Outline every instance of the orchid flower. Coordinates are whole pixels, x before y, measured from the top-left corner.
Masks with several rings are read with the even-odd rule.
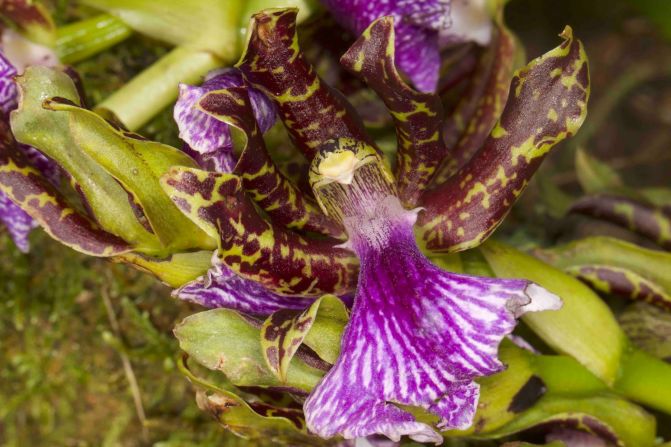
[[[379,95],[393,116],[399,144],[395,174],[389,170],[374,142],[345,98],[321,80],[299,49],[296,33],[296,10],[267,10],[254,15],[247,47],[238,65],[246,85],[211,91],[198,100],[197,109],[241,131],[247,140],[232,172],[212,172],[175,166],[162,180],[163,187],[178,207],[207,233],[219,240],[218,261],[247,281],[254,281],[276,295],[314,297],[327,293],[341,295],[357,290],[338,359],[307,400],[304,407],[309,430],[323,437],[339,435],[349,438],[380,434],[396,439],[406,434],[420,441],[442,441],[435,429],[464,428],[471,424],[478,398],[477,377],[492,374],[504,368],[497,356],[498,343],[515,328],[516,318],[525,312],[557,309],[561,303],[555,295],[526,280],[481,278],[442,271],[424,256],[415,242],[415,231],[428,248],[438,251],[457,250],[480,243],[498,226],[550,147],[575,132],[584,119],[588,88],[587,66],[584,52],[567,27],[564,44],[528,65],[515,76],[504,112],[489,138],[469,162],[447,182],[428,189],[437,167],[450,155],[441,137],[444,116],[439,99],[408,87],[395,69],[393,16],[374,21],[340,61]],[[296,194],[268,157],[251,104],[250,87],[271,98],[295,146],[311,161],[310,182],[321,213],[307,207],[313,200],[304,195],[299,207]],[[293,218],[300,210],[301,222],[316,222],[318,214],[349,237],[345,243],[338,242],[325,228],[311,227],[328,238],[314,238]],[[419,421],[407,409],[415,406],[438,417],[436,425]],[[253,152],[264,161],[253,167],[245,164]]]

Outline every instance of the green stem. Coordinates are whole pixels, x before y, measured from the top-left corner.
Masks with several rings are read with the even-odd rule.
[[[108,14],[103,14],[58,28],[56,40],[56,51],[61,61],[66,64],[70,64],[78,62],[105,50],[119,43],[127,38],[132,34],[132,30],[120,20]]]
[[[671,415],[671,365],[637,349],[632,349],[622,358],[620,375],[613,386],[614,390],[628,398]]]
[[[121,89],[99,104],[96,108],[110,110],[129,130],[136,130],[146,123],[154,116],[177,98],[179,83],[197,83],[208,71],[221,66],[226,62],[209,52],[193,50],[193,48],[177,47],[169,53],[134,78]]]

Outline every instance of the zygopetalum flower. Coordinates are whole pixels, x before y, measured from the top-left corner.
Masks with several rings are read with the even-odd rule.
[[[350,237],[346,244],[356,252],[361,264],[355,301],[337,362],[311,394],[304,406],[308,427],[323,438],[340,434],[347,438],[383,434],[396,441],[405,434],[420,442],[442,442],[442,438],[430,425],[417,421],[413,415],[400,407],[420,407],[437,416],[439,429],[465,429],[472,423],[478,399],[478,386],[472,379],[500,371],[503,367],[497,356],[498,343],[516,326],[516,318],[526,312],[560,308],[560,299],[537,285],[524,280],[483,278],[449,273],[433,265],[420,251],[415,242],[413,229],[419,210],[405,210],[396,194],[392,176],[374,149],[364,143],[349,139],[339,139],[325,144],[313,162],[310,174],[315,193],[326,212],[341,218]]]
[[[188,168],[175,168],[163,178],[163,186],[180,209],[210,235],[219,237],[219,260],[243,278],[259,282],[276,294],[303,296],[357,291],[338,360],[304,405],[309,429],[326,438],[339,434],[349,438],[378,433],[397,439],[405,433],[421,441],[441,441],[433,425],[418,421],[404,408],[417,407],[437,416],[436,429],[465,428],[471,423],[478,397],[477,377],[499,371],[503,366],[496,357],[499,340],[514,329],[516,318],[523,312],[558,308],[559,298],[525,280],[481,278],[448,273],[431,264],[416,245],[414,231],[433,250],[465,249],[484,240],[504,217],[551,146],[574,133],[584,119],[588,90],[587,62],[582,47],[566,28],[563,44],[516,73],[502,117],[481,149],[448,182],[428,189],[439,167],[450,154],[441,136],[443,117],[441,102],[408,86],[395,70],[393,18],[375,20],[342,59],[344,66],[365,81],[382,99],[393,116],[399,142],[399,160],[394,174],[386,167],[378,149],[343,96],[322,81],[300,51],[296,34],[296,10],[267,10],[253,16],[247,48],[238,64],[247,84],[271,98],[293,142],[311,163],[311,186],[325,217],[347,233],[348,241],[340,246],[333,239],[315,238],[271,214],[284,202],[263,205],[264,196],[245,183],[245,176],[256,178],[259,171],[234,168],[233,173],[214,173]],[[238,162],[263,144],[244,87],[231,87],[206,94],[198,103],[199,109],[244,132],[247,142]],[[420,202],[426,209],[411,209]]]

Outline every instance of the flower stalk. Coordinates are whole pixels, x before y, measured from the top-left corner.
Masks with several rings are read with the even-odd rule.
[[[65,64],[73,64],[106,50],[132,36],[132,29],[119,19],[107,14],[102,14],[77,22],[71,23],[57,29],[56,34],[55,49],[60,61]]]
[[[197,83],[210,71],[232,61],[222,59],[213,53],[205,51],[196,51],[186,46],[179,46],[134,78],[121,89],[97,105],[97,109],[103,109],[113,113],[128,129],[135,130],[147,123],[156,113],[169,105],[177,99],[178,91],[176,86],[180,83]]]

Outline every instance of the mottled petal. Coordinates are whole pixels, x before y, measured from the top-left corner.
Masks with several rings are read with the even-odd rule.
[[[449,154],[442,138],[443,109],[439,96],[418,92],[406,84],[396,70],[395,63],[395,53],[393,49],[395,37],[392,17],[385,17],[374,22],[341,58],[341,63],[350,71],[361,79],[381,97],[390,112],[394,120],[398,142],[396,172],[400,198],[408,206],[414,206],[423,190],[427,187],[441,161]]]
[[[327,293],[343,295],[352,291],[356,283],[358,261],[352,252],[338,247],[330,240],[307,238],[265,220],[258,212],[253,202],[243,191],[241,178],[231,174],[213,173],[195,169],[173,167],[161,180],[164,189],[179,209],[211,236],[219,239],[219,252],[222,262],[242,277],[258,282],[273,292],[288,295],[318,296]]]
[[[400,406],[419,407],[439,417],[438,430],[465,429],[472,423],[479,395],[479,386],[473,379],[499,371],[504,367],[497,357],[498,344],[516,325],[516,318],[526,312],[559,308],[560,298],[525,280],[486,278],[449,273],[433,265],[420,251],[414,239],[413,227],[418,211],[404,210],[382,165],[370,159],[376,155],[372,149],[346,140],[338,140],[333,147],[324,148],[311,167],[311,183],[325,210],[339,209],[350,238],[348,243],[359,256],[361,268],[352,314],[342,339],[341,354],[336,363],[313,391],[304,406],[308,428],[322,437],[341,435],[348,439],[380,433],[395,441],[405,434],[420,442],[442,442],[442,437],[429,424],[418,421]],[[345,181],[334,173],[351,172]],[[360,161],[352,166],[348,151]]]
[[[499,118],[504,107],[509,93],[510,81],[513,74],[513,61],[515,53],[515,38],[503,25],[499,24],[490,45],[481,54],[470,82],[453,111],[444,122],[443,136],[452,156],[443,163],[434,179],[434,184],[441,184],[467,163],[482,145]]]
[[[230,87],[206,94],[198,103],[198,108],[210,116],[239,130],[244,134],[246,141],[232,172],[241,177],[244,189],[251,197],[270,217],[273,221],[290,229],[310,231],[342,239],[345,235],[341,226],[324,215],[312,198],[308,197],[283,175],[268,153],[261,132],[254,119],[250,105],[251,99],[247,89],[243,87]]]
[[[427,191],[419,203],[424,209],[418,220],[418,231],[427,249],[437,251],[459,251],[478,245],[493,233],[521,194],[551,148],[561,141],[575,134],[585,120],[589,93],[589,75],[587,58],[581,42],[573,38],[571,29],[567,27],[562,34],[564,41],[561,45],[531,62],[514,75],[506,105],[500,118],[481,148],[460,170],[445,183]]]
[[[319,146],[335,136],[350,137],[375,145],[365,131],[361,120],[353,108],[338,91],[323,82],[300,48],[296,31],[297,9],[269,9],[254,15],[250,24],[248,44],[237,65],[243,73],[246,80],[255,88],[265,93],[276,104],[280,116],[293,142],[308,160],[312,160]]]
[[[450,1],[440,0],[417,1],[413,0],[387,1],[383,0],[321,0],[341,25],[356,34],[360,34],[376,19],[386,16],[393,16],[397,38],[395,44],[398,66],[411,80],[416,88],[423,92],[434,92],[437,86],[440,66],[439,41],[439,30],[446,30],[451,23],[450,16]]]
[[[4,224],[17,247],[24,253],[29,252],[29,247],[28,234],[37,226],[36,222],[10,199],[4,193],[0,192],[0,221]]]
[[[179,96],[174,109],[174,118],[180,131],[180,138],[186,142],[192,150],[202,155],[202,160],[207,168],[213,168],[221,172],[231,172],[235,166],[235,159],[229,125],[205,113],[197,107],[198,102],[209,92],[230,87],[241,87],[244,83],[239,70],[230,68],[211,72],[201,86],[191,86],[184,84],[179,85]],[[276,111],[274,105],[259,91],[249,87],[249,96],[254,115],[261,131],[265,132],[271,128],[276,118]]]
[[[606,220],[626,228],[651,240],[667,250],[671,250],[671,216],[661,208],[642,201],[612,194],[595,194],[582,197],[571,206],[569,212]]]
[[[303,309],[311,304],[314,299],[292,296],[279,295],[270,291],[257,282],[239,276],[219,260],[215,252],[212,260],[213,266],[206,275],[195,280],[172,292],[173,296],[188,301],[196,303],[208,308],[226,308],[252,315],[266,316],[283,309]]]

